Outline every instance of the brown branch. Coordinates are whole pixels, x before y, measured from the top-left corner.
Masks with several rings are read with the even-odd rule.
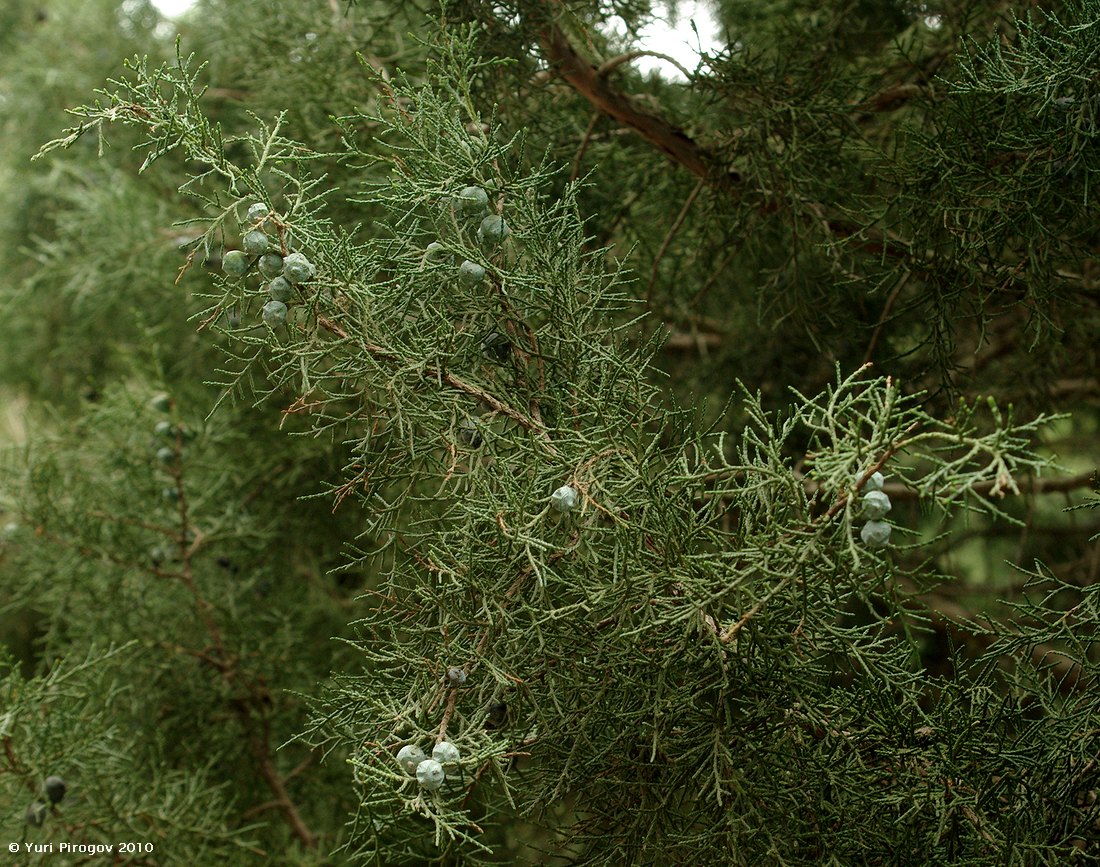
[[[265,747],[271,741],[267,722],[265,718],[265,730],[263,739],[253,737],[253,745],[260,768],[261,774],[276,797],[279,806],[296,836],[306,848],[316,848],[318,840],[305,824],[286,788],[285,782],[279,775]]]
[[[599,111],[632,129],[675,162],[697,176],[715,184],[734,195],[740,195],[743,176],[737,170],[721,169],[722,161],[656,110],[640,104],[639,100],[610,86],[600,68],[582,58],[552,17],[562,12],[559,0],[550,0],[544,4],[544,19],[539,28],[540,40],[545,55],[554,73],[539,73],[532,82],[540,86],[555,73]],[[907,260],[911,253],[903,241],[891,239],[887,233],[841,219],[822,216],[823,222],[830,232],[840,238],[858,236],[857,247],[869,253]]]
[[[643,107],[632,97],[610,86],[600,69],[581,57],[560,27],[548,15],[541,29],[540,40],[546,56],[558,74],[599,111],[630,127],[674,161],[700,178],[714,178],[712,168],[716,162],[712,155],[681,130],[655,111]],[[739,173],[732,172],[725,176],[728,183],[741,181]],[[557,3],[547,4],[557,8]]]

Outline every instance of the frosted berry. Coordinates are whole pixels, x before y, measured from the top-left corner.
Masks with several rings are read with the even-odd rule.
[[[294,289],[292,284],[284,277],[278,276],[269,283],[268,292],[272,300],[285,303],[291,300],[294,295]]]
[[[27,824],[36,827],[40,827],[44,823],[48,809],[46,805],[40,801],[33,801],[27,808],[25,812],[25,820]]]
[[[863,510],[864,515],[872,520],[877,520],[882,518],[891,510],[892,506],[888,495],[881,491],[871,491],[864,496],[862,500]]]
[[[175,429],[171,422],[166,420],[162,420],[157,422],[154,428],[154,431],[157,436],[166,437],[170,437],[175,435]]]
[[[258,269],[262,275],[268,278],[272,278],[281,274],[283,270],[283,258],[280,254],[270,252],[262,255],[258,261]]]
[[[161,495],[164,500],[171,503],[179,500],[179,490],[175,487],[166,487],[162,489]]]
[[[438,263],[445,262],[449,258],[450,254],[446,247],[441,243],[437,241],[433,241],[426,246],[425,251],[425,260],[432,263]]]
[[[166,447],[162,447],[156,451],[156,457],[158,461],[164,464],[171,464],[174,460],[175,456],[175,452],[172,448]]]
[[[461,424],[458,431],[458,438],[465,444],[471,447],[476,448],[480,447],[484,441],[478,422],[472,418],[465,418]]]
[[[875,548],[882,547],[888,544],[892,528],[890,524],[880,521],[874,520],[866,523],[861,530],[860,535],[862,541],[870,547]]]
[[[60,776],[52,775],[46,778],[44,782],[44,790],[49,801],[53,804],[61,802],[65,795],[67,787],[65,781]]]
[[[262,315],[263,321],[268,325],[273,328],[277,327],[285,323],[288,313],[288,309],[285,303],[275,300],[271,300],[264,305]]]
[[[473,286],[479,284],[485,277],[485,270],[481,265],[466,259],[459,267],[458,272],[459,281],[466,285]]]
[[[882,491],[885,479],[881,472],[877,471],[871,475],[865,484],[864,489],[865,492],[878,491]]]
[[[254,230],[246,233],[242,239],[242,247],[245,253],[255,256],[268,252],[270,240],[266,234],[259,230]]]
[[[463,669],[458,667],[450,667],[447,672],[447,678],[452,684],[459,685],[466,684],[467,676]]]
[[[464,212],[476,214],[482,213],[487,209],[488,203],[488,196],[486,192],[483,188],[476,186],[468,186],[459,193],[457,199],[457,205]]]
[[[441,764],[437,761],[433,759],[426,759],[420,762],[415,771],[417,780],[421,787],[427,790],[432,791],[438,790],[443,784],[445,777],[445,773]]]
[[[482,219],[477,235],[478,242],[493,246],[502,242],[510,233],[510,229],[502,216],[492,214]]]
[[[409,744],[401,748],[397,754],[397,761],[406,772],[411,775],[415,774],[419,765],[426,760],[426,755],[422,749],[414,745]]]
[[[311,281],[315,274],[315,267],[302,253],[292,253],[284,258],[282,275],[293,284],[301,284]]]
[[[158,393],[151,399],[150,404],[155,410],[162,412],[169,412],[171,405],[171,400],[168,394],[164,393]]]
[[[253,204],[247,209],[246,222],[251,223],[256,222],[266,217],[269,211],[268,206],[261,202],[258,202]]]
[[[239,278],[245,275],[249,269],[250,263],[247,254],[239,250],[232,250],[224,254],[222,261],[222,268],[225,273],[231,277]]]
[[[578,498],[576,490],[569,486],[562,486],[555,491],[551,496],[551,506],[556,510],[560,512],[568,512],[575,508],[578,502]]]
[[[460,752],[451,742],[443,741],[434,746],[432,753],[432,760],[442,765],[457,764],[460,760]]]

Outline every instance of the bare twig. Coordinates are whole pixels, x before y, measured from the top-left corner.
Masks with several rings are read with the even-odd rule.
[[[649,50],[634,50],[617,56],[606,61],[597,69],[597,74],[602,77],[606,77],[612,71],[622,64],[627,63],[644,56],[650,56],[667,61],[679,69],[688,80],[692,79],[692,73],[676,59],[666,54]]]
[[[570,176],[570,182],[576,181],[580,172],[580,164],[590,142],[593,133],[598,122],[602,115],[598,112],[594,112],[586,129],[579,147],[574,158]]]
[[[910,277],[911,272],[906,271],[897,282],[886,301],[869,343],[862,363],[866,364],[871,361],[881,332],[890,316],[891,312],[902,289]]]
[[[648,309],[651,305],[651,295],[657,279],[660,262],[667,251],[673,238],[682,225],[691,207],[705,184],[705,178],[702,178],[696,185],[685,201],[679,213],[667,233],[654,259],[650,277],[644,294],[645,304]]]

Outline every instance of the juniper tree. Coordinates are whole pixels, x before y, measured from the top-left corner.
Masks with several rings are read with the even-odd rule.
[[[635,71],[635,46],[609,26],[617,14],[633,34],[655,10],[644,4],[462,2],[423,10],[400,4],[199,3],[172,40],[149,6],[101,1],[73,16],[14,3],[3,78],[6,148],[4,375],[8,389],[29,398],[26,441],[11,448],[4,470],[3,617],[10,645],[29,624],[32,650],[5,659],[0,788],[9,840],[89,845],[134,841],[122,863],[1084,864],[1100,856],[1094,494],[1061,502],[1088,484],[1095,420],[1093,234],[1095,3],[1032,11],[888,3],[716,4],[724,44],[681,81]],[[46,78],[77,124],[56,138],[57,114],[39,111],[41,62],[88,32],[109,56]]]

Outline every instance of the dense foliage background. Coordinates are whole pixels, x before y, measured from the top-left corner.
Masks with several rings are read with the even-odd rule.
[[[639,72],[634,34],[665,6],[566,0],[437,3],[202,0],[172,23],[143,0],[10,0],[0,8],[0,437],[0,843],[18,843],[14,863],[90,863],[86,846],[114,844],[118,864],[1082,864],[1100,861],[1097,470],[1099,300],[1096,269],[1100,5],[841,0],[713,3],[721,44],[683,77]],[[316,276],[295,286],[286,325],[263,319],[266,279],[225,274],[222,260],[255,228],[316,265]],[[420,788],[395,760],[399,747],[446,741],[462,752],[438,792]],[[884,473],[891,543],[874,549],[861,537],[873,472]],[[503,216],[511,233],[497,245],[478,229],[485,214]],[[578,508],[559,514],[550,495],[568,484]],[[55,805],[42,788],[52,773],[68,785]],[[484,209],[461,198],[471,184],[488,191]],[[485,269],[482,279],[463,279],[463,260]]]

